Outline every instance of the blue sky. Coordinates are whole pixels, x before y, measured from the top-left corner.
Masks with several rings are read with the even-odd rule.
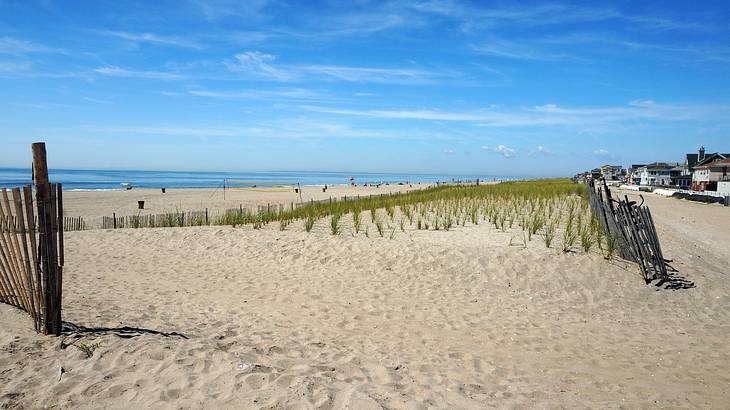
[[[195,170],[328,170],[538,176],[567,175],[605,163],[627,164],[654,161],[681,161],[684,154],[704,145],[711,151],[730,151],[730,5],[723,1],[513,2],[425,1],[369,2],[203,1],[0,1],[0,167],[28,166],[31,141],[47,141],[50,166],[69,168]]]

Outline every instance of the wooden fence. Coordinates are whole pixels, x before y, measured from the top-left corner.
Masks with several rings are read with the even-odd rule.
[[[665,281],[669,279],[666,265],[650,210],[641,204],[629,200],[627,196],[618,200],[614,199],[604,180],[602,184],[594,181],[588,181],[589,200],[593,211],[598,218],[604,232],[610,240],[614,240],[619,254],[624,259],[635,262],[639,265],[643,277],[647,283],[654,280]]]
[[[26,311],[33,318],[35,331],[47,334],[61,334],[61,306],[62,288],[61,283],[63,260],[63,244],[62,185],[50,184],[48,188],[50,201],[45,202],[37,201],[34,208],[33,191],[31,185],[10,190],[3,188],[0,208],[0,301]],[[37,210],[38,218],[34,215]]]
[[[337,198],[330,197],[326,199],[297,202],[292,202],[288,205],[279,203],[263,205],[256,205],[255,209],[250,209],[240,204],[238,208],[232,208],[226,209],[219,213],[211,214],[207,208],[202,211],[172,212],[157,214],[118,215],[114,213],[110,216],[103,216],[101,222],[101,229],[147,228],[164,227],[180,227],[203,226],[218,224],[225,224],[225,220],[234,220],[238,223],[250,223],[267,214],[279,214],[304,207],[320,204],[332,204],[341,201],[350,201],[365,198],[400,195],[401,191],[395,193],[373,194],[365,196],[358,195],[349,197]],[[67,218],[82,224],[80,229],[65,229],[66,231],[92,229],[87,226],[82,217],[76,218]]]
[[[33,159],[33,177],[35,189],[35,207],[33,195],[34,191],[30,185],[9,190],[4,187],[0,192],[0,302],[14,306],[26,312],[32,317],[36,331],[40,333],[60,335],[62,331],[61,309],[62,305],[62,273],[64,262],[64,251],[63,236],[64,226],[62,185],[48,183],[45,143],[33,143],[32,147]]]
[[[66,232],[76,231],[80,231],[88,229],[85,220],[81,217],[63,217],[63,230]]]

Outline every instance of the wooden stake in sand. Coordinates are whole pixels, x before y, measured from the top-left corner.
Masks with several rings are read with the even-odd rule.
[[[53,203],[56,198],[48,178],[48,172],[45,143],[33,143],[32,147],[33,159],[33,177],[36,190],[36,199],[39,221],[39,247],[43,278],[45,305],[43,331],[47,334],[61,335],[61,286],[58,263],[56,234],[58,233],[56,222],[56,208]]]

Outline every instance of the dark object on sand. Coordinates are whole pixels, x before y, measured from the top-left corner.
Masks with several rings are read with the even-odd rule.
[[[139,201],[138,202],[138,209],[144,209],[144,205],[145,201],[143,200]]]

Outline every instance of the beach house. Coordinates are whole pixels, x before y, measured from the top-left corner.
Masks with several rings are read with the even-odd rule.
[[[648,164],[638,168],[634,175],[638,174],[639,185],[646,186],[672,186],[672,181],[671,176],[672,170],[676,168],[676,164],[672,164],[661,162],[653,162],[655,163]]]
[[[717,158],[714,161],[700,165],[695,167],[692,176],[692,190],[701,192],[708,191],[717,191],[718,182],[723,181],[723,182],[730,181],[730,178],[728,170],[730,167],[730,158],[721,159]]]
[[[691,175],[693,170],[697,167],[719,160],[722,160],[730,158],[730,153],[721,153],[717,152],[713,153],[706,153],[704,146],[699,148],[698,153],[690,153],[686,154],[686,158],[684,164],[685,172],[687,175]]]
[[[605,180],[609,181],[622,180],[624,175],[623,167],[619,165],[604,165],[600,167],[601,175]]]

